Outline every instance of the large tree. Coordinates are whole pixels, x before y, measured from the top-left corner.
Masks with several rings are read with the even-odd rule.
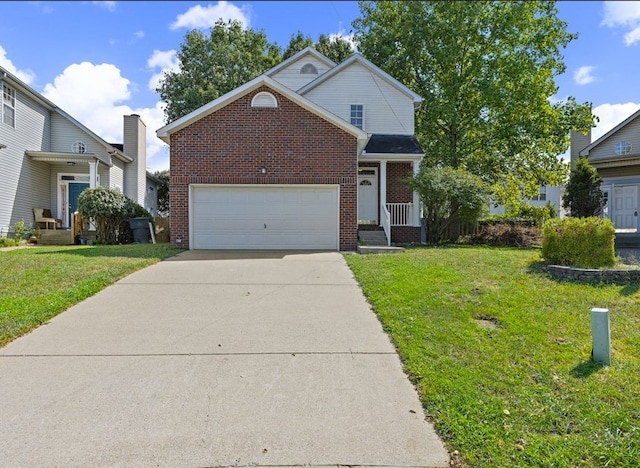
[[[165,117],[167,124],[181,117],[258,76],[281,61],[281,51],[277,44],[269,42],[264,32],[244,29],[238,21],[225,22],[220,19],[207,34],[197,30],[188,31],[177,55],[179,66],[179,71],[165,73],[156,91],[167,105],[165,109]]]
[[[324,34],[320,34],[318,41],[314,43],[311,37],[299,31],[292,36],[283,54],[283,59],[287,59],[307,47],[313,47],[319,52],[327,57],[336,63],[340,63],[352,55],[355,51],[353,44],[348,40],[340,36],[332,36]]]
[[[424,164],[466,169],[492,184],[500,202],[510,194],[534,196],[540,183],[561,184],[566,176],[566,165],[557,157],[568,149],[570,128],[586,131],[594,122],[588,103],[579,104],[572,98],[558,102],[550,102],[557,90],[554,77],[565,71],[561,50],[577,36],[566,31],[566,23],[558,18],[554,2],[524,1],[511,2],[497,1],[392,1],[373,2],[360,1],[362,16],[354,22],[356,41],[360,50],[366,57],[425,98],[416,116],[416,133],[426,153]]]

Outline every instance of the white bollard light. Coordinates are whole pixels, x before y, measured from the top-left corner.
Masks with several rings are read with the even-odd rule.
[[[592,356],[594,361],[602,363],[605,366],[611,366],[611,351],[610,328],[609,310],[601,308],[591,308],[591,319],[593,346]]]

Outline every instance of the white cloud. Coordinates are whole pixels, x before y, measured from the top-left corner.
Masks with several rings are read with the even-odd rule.
[[[163,76],[165,72],[174,71],[179,71],[179,65],[176,50],[172,49],[167,51],[154,50],[152,56],[148,59],[147,64],[150,69],[155,69],[159,68],[160,70],[153,74],[149,81],[148,86],[152,91],[155,91],[159,84],[160,80]]]
[[[94,64],[87,62],[68,66],[53,82],[46,85],[42,94],[106,141],[112,143],[123,142],[123,115],[139,114],[147,127],[147,165],[152,170],[168,169],[168,152],[164,143],[156,137],[155,130],[164,125],[163,103],[158,102],[152,108],[132,108],[125,103],[131,98],[131,82],[123,76],[118,68],[111,64]]]
[[[140,39],[145,37],[145,35],[144,31],[140,30],[138,32],[137,30],[134,34],[135,37]]]
[[[625,43],[626,47],[634,44],[640,41],[640,26],[638,26],[624,36]]]
[[[594,81],[595,79],[592,73],[595,67],[593,66],[581,66],[574,74],[574,82],[578,85],[585,85],[590,83]]]
[[[592,109],[592,113],[599,117],[599,121],[596,127],[592,129],[592,142],[595,141],[635,112],[640,108],[640,103],[628,102],[629,103],[617,104],[602,104]]]
[[[28,84],[31,84],[35,78],[35,73],[29,69],[21,70],[14,65],[11,60],[7,58],[5,49],[0,45],[0,65],[10,73],[15,76],[22,81]]]
[[[116,7],[116,1],[93,1],[92,4],[100,6],[112,12],[115,11]]]
[[[353,34],[346,34],[346,31],[342,29],[338,29],[340,30],[336,33],[329,34],[329,38],[332,42],[333,41],[337,39],[342,39],[350,43],[351,47],[353,51],[356,51],[357,49],[355,42],[355,35]]]
[[[225,0],[221,0],[215,5],[197,5],[190,8],[184,13],[178,15],[176,21],[170,25],[170,29],[174,30],[179,28],[196,29],[206,29],[214,26],[219,19],[226,21],[231,20],[236,20],[240,22],[244,28],[249,28],[250,20],[246,7],[240,8],[233,4]]]
[[[600,24],[608,27],[615,28],[620,27],[626,29],[631,29],[624,36],[625,45],[630,46],[640,41],[640,2],[634,1],[606,1],[603,3],[604,9],[603,18]]]

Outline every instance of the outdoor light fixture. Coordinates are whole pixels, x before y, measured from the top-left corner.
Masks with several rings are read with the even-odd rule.
[[[68,161],[67,164],[69,166],[74,166],[77,164],[73,161]]]
[[[262,166],[260,170],[262,174],[266,174],[267,170],[268,169],[264,166]]]

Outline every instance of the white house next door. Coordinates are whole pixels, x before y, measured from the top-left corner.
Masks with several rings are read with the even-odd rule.
[[[636,230],[638,227],[638,186],[622,186],[614,188],[613,207],[613,220],[616,229],[631,229]]]
[[[378,224],[378,181],[376,168],[360,168],[358,172],[358,221],[366,223]]]

